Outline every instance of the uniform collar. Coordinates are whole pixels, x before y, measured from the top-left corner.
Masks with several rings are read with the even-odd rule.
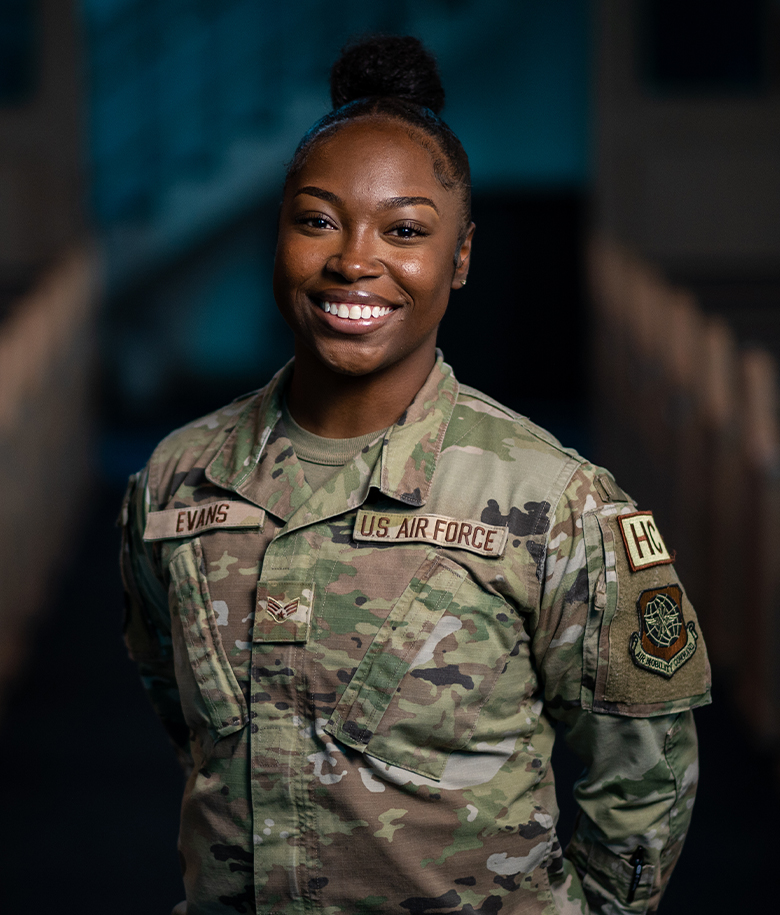
[[[361,454],[338,475],[335,491],[327,483],[317,505],[311,505],[312,493],[281,421],[282,398],[293,368],[292,361],[276,374],[268,386],[251,400],[206,470],[206,477],[220,487],[230,490],[288,522],[308,503],[319,518],[358,507],[373,486],[387,496],[409,506],[421,507],[427,500],[441,447],[458,396],[458,383],[438,349],[436,363],[422,387],[401,418],[385,433],[380,458],[373,469],[361,464]],[[303,523],[313,520],[310,510],[299,520]]]

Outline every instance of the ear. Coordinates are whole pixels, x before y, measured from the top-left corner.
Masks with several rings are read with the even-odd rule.
[[[469,226],[463,240],[456,251],[455,270],[451,285],[452,290],[460,289],[465,285],[467,276],[469,271],[472,242],[475,229],[475,225],[472,221]]]

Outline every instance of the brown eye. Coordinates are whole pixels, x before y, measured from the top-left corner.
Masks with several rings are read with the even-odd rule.
[[[306,215],[295,218],[295,225],[300,225],[319,230],[323,230],[333,228],[333,224],[326,217],[319,215]]]
[[[418,225],[413,223],[403,223],[392,228],[388,233],[402,239],[412,239],[427,236],[428,232]]]

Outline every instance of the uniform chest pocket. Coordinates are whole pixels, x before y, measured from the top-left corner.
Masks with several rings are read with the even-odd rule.
[[[432,550],[383,623],[336,706],[325,730],[340,742],[396,766],[439,780],[450,752],[465,748],[471,739],[479,715],[518,638],[518,620],[501,599],[485,592],[467,577],[466,570]]]
[[[171,607],[178,682],[185,716],[191,726],[204,725],[214,732],[216,737],[224,737],[242,728],[248,720],[247,705],[222,643],[204,569],[204,561],[200,539],[196,538],[177,547],[170,557],[169,566],[171,581]]]

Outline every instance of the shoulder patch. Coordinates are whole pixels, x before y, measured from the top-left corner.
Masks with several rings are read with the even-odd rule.
[[[673,560],[658,530],[650,510],[619,515],[618,522],[629,565],[632,572],[664,564],[671,564]]]
[[[653,588],[642,591],[637,601],[637,607],[641,630],[632,634],[629,645],[630,653],[635,665],[660,675],[668,679],[687,661],[691,658],[696,651],[698,636],[694,621],[685,622],[682,607],[683,601],[682,590],[677,583],[658,588]]]
[[[645,524],[636,528],[637,536],[645,536],[650,513],[616,515],[606,512],[583,515],[583,528],[586,541],[588,573],[595,602],[585,631],[586,680],[592,693],[584,696],[586,705],[598,712],[645,717],[685,710],[708,702],[711,678],[706,649],[694,610],[679,580],[666,550],[655,531],[652,561],[645,566],[633,567],[625,536],[633,537],[631,527],[623,521]],[[647,543],[640,541],[645,557]]]

